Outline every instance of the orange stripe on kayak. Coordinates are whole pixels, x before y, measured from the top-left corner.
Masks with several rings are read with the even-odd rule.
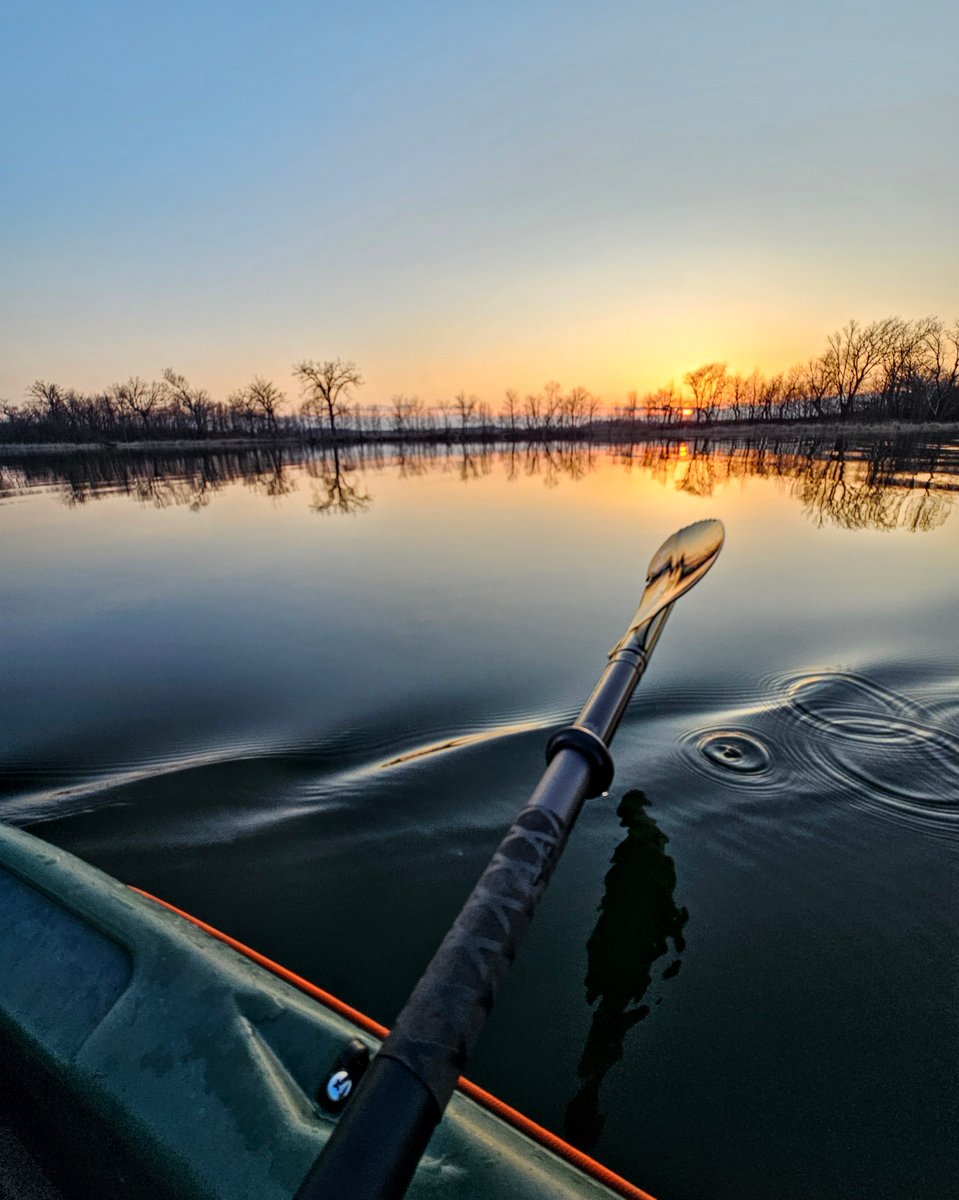
[[[584,1173],[591,1176],[613,1191],[630,1200],[654,1200],[650,1193],[646,1192],[565,1141],[558,1136],[471,1081],[461,1077],[459,1081],[459,1090],[496,1115],[540,1143]]]
[[[457,1087],[462,1093],[613,1191],[630,1200],[655,1200],[652,1196],[474,1083],[461,1077]],[[205,932],[316,999],[325,1006],[381,1040],[389,1034],[388,1028],[321,988],[189,913],[139,888],[131,886],[131,890],[177,914]]]
[[[388,1035],[389,1029],[298,975],[187,912],[141,889],[130,886],[132,890],[184,918],[206,933],[223,942],[265,968],[318,1000],[326,1006],[382,1040]]]

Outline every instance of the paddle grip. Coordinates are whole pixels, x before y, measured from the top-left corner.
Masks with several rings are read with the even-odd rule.
[[[343,1112],[325,1148],[298,1191],[295,1200],[399,1200],[405,1192],[432,1133],[448,1103],[540,897],[555,868],[590,785],[591,764],[575,749],[562,749],[552,759],[531,798],[506,835],[410,997]]]
[[[398,1200],[403,1196],[432,1133],[452,1095],[536,907],[561,856],[585,798],[597,794],[611,776],[612,762],[599,751],[609,744],[668,616],[668,607],[616,647],[600,681],[574,725],[554,737],[547,767],[528,803],[513,823],[398,1017],[395,1024],[343,1112],[327,1145],[294,1200],[329,1200],[347,1195],[351,1200]]]
[[[562,777],[576,789],[573,795],[566,793],[565,813],[539,802],[536,793],[510,828],[414,990],[379,1054],[400,1061],[425,1084],[443,1112],[492,1006],[498,987],[510,966],[535,909],[561,855],[589,785],[590,767],[575,750],[562,750],[556,755],[545,773],[540,788],[552,778]]]

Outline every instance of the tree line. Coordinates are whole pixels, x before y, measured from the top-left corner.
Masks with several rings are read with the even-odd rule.
[[[417,396],[394,394],[387,403],[361,403],[356,394],[364,381],[355,362],[302,360],[291,369],[300,394],[293,403],[275,383],[258,376],[220,402],[169,367],[153,382],[134,377],[90,394],[39,379],[30,386],[24,403],[0,402],[0,439],[7,442],[124,442],[150,440],[264,439],[454,440],[630,438],[646,431],[731,423],[858,421],[944,422],[959,420],[959,320],[950,325],[935,316],[911,321],[892,316],[863,326],[853,319],[829,337],[824,352],[777,375],[731,373],[724,362],[706,363],[686,373],[680,386],[672,383],[641,396],[630,391],[624,402],[603,408],[600,397],[581,385],[566,390],[554,380],[526,395],[508,388],[498,408],[463,390],[438,405],[424,405]]]
[[[795,421],[815,422],[828,421],[952,421],[959,418],[959,319],[948,325],[937,316],[908,321],[894,316],[863,325],[853,320],[829,336],[824,352],[769,378],[757,370],[748,375],[729,372],[725,363],[707,363],[684,375],[685,392],[671,384],[638,400],[634,392],[616,414],[620,422],[644,421],[666,427],[685,421],[701,426],[721,421],[760,423]]]

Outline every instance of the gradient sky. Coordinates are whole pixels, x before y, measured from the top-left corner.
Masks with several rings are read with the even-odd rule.
[[[734,369],[783,368],[820,349],[828,332],[852,317],[959,315],[959,69],[959,7],[954,0],[808,0],[804,5],[732,0],[722,4],[370,3],[58,3],[6,0],[0,20],[3,185],[0,189],[0,398],[17,400],[37,376],[90,389],[133,374],[154,378],[169,364],[221,397],[259,372],[294,394],[289,368],[296,358],[352,357],[365,373],[369,403],[404,390],[432,403],[463,387],[498,405],[504,387],[531,390],[550,378],[590,387],[611,404],[717,357]]]

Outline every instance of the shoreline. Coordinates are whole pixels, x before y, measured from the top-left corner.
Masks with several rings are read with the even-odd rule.
[[[822,422],[721,422],[706,426],[638,427],[628,430],[608,428],[589,434],[579,431],[571,435],[553,431],[530,435],[500,431],[492,435],[468,437],[435,432],[417,435],[375,434],[336,437],[287,436],[272,438],[149,439],[119,442],[0,443],[0,457],[126,454],[131,453],[184,452],[194,453],[307,448],[324,450],[376,446],[493,446],[561,443],[594,446],[617,446],[662,441],[716,440],[797,437],[816,437],[823,440],[844,437],[848,439],[909,436],[946,437],[959,436],[959,422]]]

